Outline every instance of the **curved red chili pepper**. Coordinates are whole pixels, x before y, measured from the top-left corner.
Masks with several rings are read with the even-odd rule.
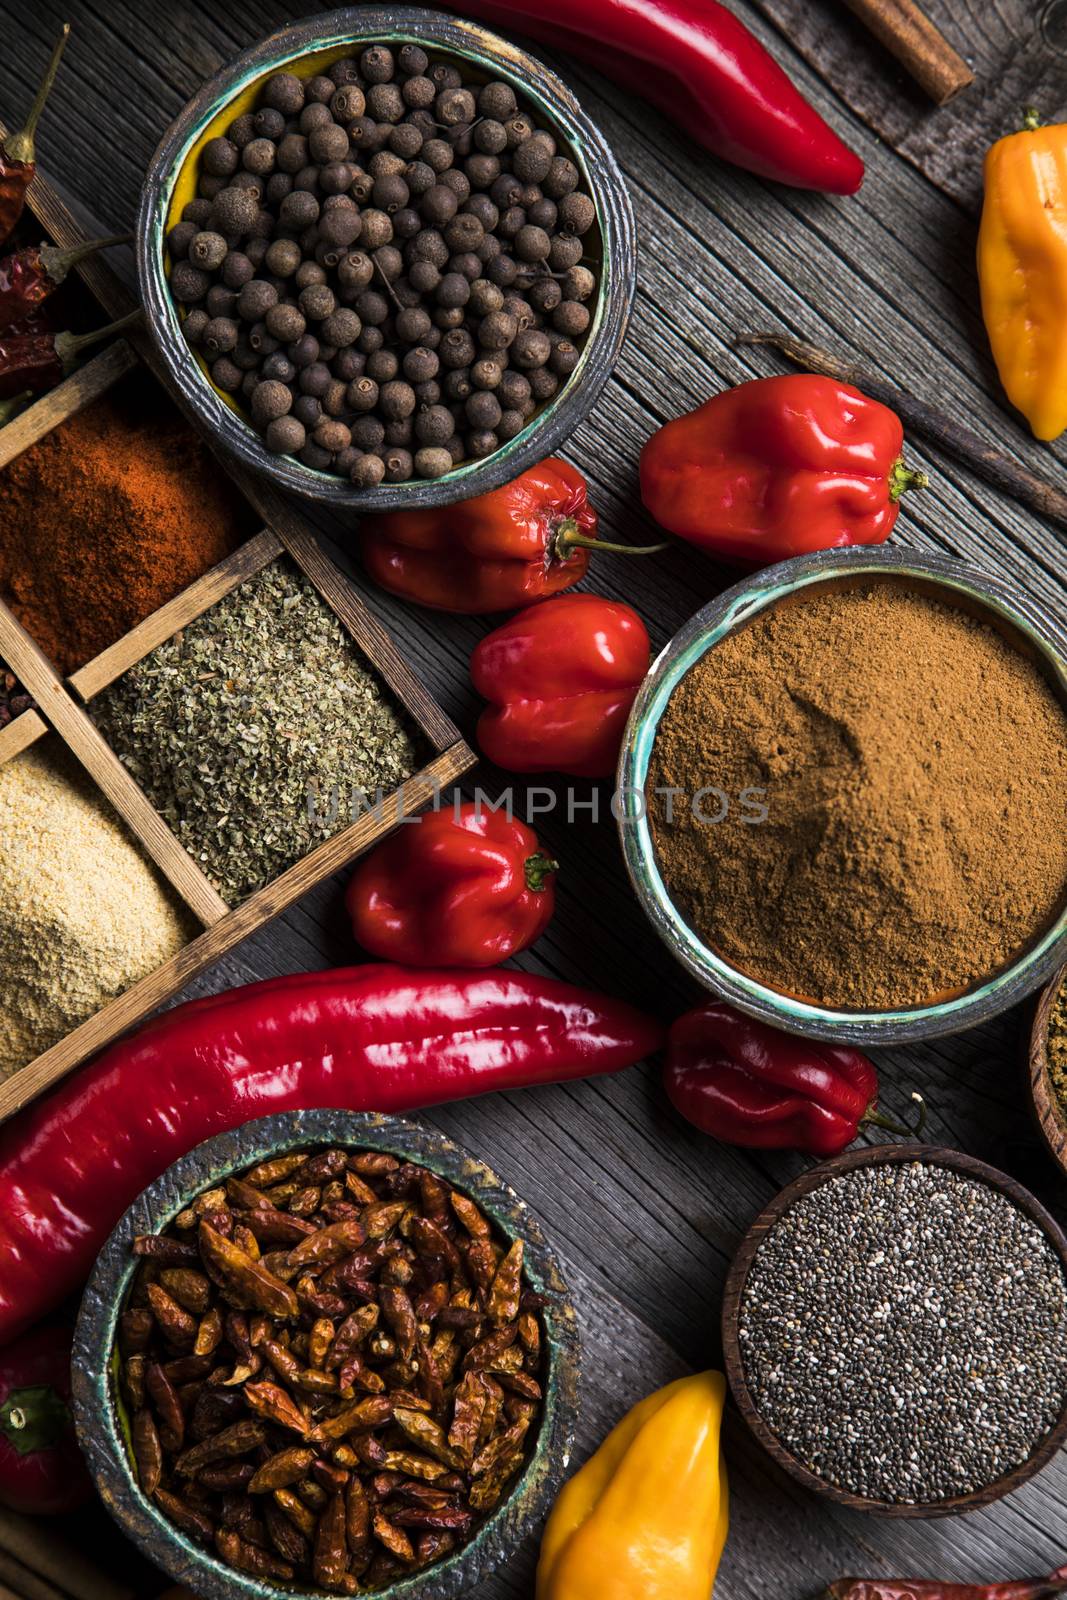
[[[1046,1577],[983,1585],[920,1579],[867,1579],[845,1578],[837,1581],[825,1591],[824,1600],[1049,1600],[1067,1590],[1067,1567],[1062,1567]]]
[[[91,1482],[76,1441],[71,1410],[71,1330],[61,1322],[50,1322],[39,1325],[0,1351],[0,1504],[29,1515],[58,1514],[74,1509],[91,1495]]]
[[[821,1158],[837,1154],[855,1139],[861,1127],[872,1123],[906,1133],[920,1130],[907,1130],[877,1113],[878,1082],[875,1067],[868,1057],[854,1047],[802,1039],[747,1016],[724,1002],[711,1002],[682,1015],[670,1028],[664,1082],[669,1098],[680,1113],[701,1130],[724,1142],[746,1147],[796,1149]]]
[[[272,1112],[322,1107],[394,1112],[488,1092],[618,1071],[660,1047],[663,1031],[657,1022],[625,1003],[542,976],[511,970],[476,973],[370,964],[268,980],[174,1008],[107,1052],[0,1129],[0,1345],[37,1319],[79,1285],[117,1218],[142,1189],[177,1158],[210,1136]]]
[[[850,195],[860,188],[864,174],[863,162],[822,119],[762,44],[732,12],[715,0],[585,0],[578,6],[556,0],[457,0],[458,10],[523,33],[588,61],[676,121],[684,132],[726,160],[768,178],[798,187]]]
[[[492,966],[508,959],[537,940],[553,915],[555,862],[543,852],[533,831],[522,822],[470,801],[455,809],[428,813],[399,828],[358,864],[347,889],[346,902],[357,942],[373,956],[422,966],[445,965],[468,967]]]
[[[626,604],[583,594],[563,597],[528,608],[485,637],[471,654],[472,685],[490,704],[478,720],[477,739],[483,754],[510,772],[556,771],[584,777],[608,777],[614,771],[625,723],[640,684],[648,670],[651,643],[639,614]]]
[[[34,317],[38,308],[65,280],[71,268],[91,253],[129,240],[130,234],[85,242],[65,250],[45,244],[27,247],[0,260],[0,329],[12,328]]]
[[[895,524],[903,491],[926,483],[925,475],[907,470],[902,463],[903,428],[895,412],[846,384],[817,375],[792,374],[742,383],[717,395],[696,410],[663,426],[645,443],[640,460],[641,493],[647,509],[663,527],[724,560],[762,566],[811,550],[884,542]]]
[[[70,31],[70,24],[65,24],[54,48],[47,69],[36,94],[26,123],[21,131],[7,136],[0,144],[0,244],[9,237],[22,215],[28,190],[36,172],[35,136],[37,124],[51,90]]]

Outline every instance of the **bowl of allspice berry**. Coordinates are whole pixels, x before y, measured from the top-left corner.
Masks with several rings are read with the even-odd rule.
[[[279,1593],[449,1598],[467,1592],[510,1557],[548,1508],[566,1470],[576,1422],[579,1344],[576,1314],[556,1258],[523,1202],[484,1166],[432,1128],[381,1115],[318,1110],[274,1115],[218,1135],[180,1159],[132,1204],[106,1243],[85,1291],[74,1344],[74,1407],[80,1442],[103,1501],[126,1533],[155,1564],[208,1600],[270,1600]]]
[[[618,358],[636,285],[634,220],[624,182],[607,144],[566,86],[540,62],[475,23],[429,10],[361,7],[339,10],[287,27],[246,51],[202,87],[169,128],[149,166],[137,229],[139,275],[150,328],[181,400],[231,456],[281,487],[344,510],[374,511],[439,505],[495,489],[553,451],[587,415]]]

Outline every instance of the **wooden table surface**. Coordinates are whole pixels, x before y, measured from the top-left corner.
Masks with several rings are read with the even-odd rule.
[[[973,261],[982,151],[1034,99],[1047,116],[1063,115],[1067,81],[1055,25],[1065,5],[1053,0],[1044,38],[1037,0],[929,0],[928,8],[976,69],[979,82],[948,109],[934,113],[837,0],[730,0],[868,165],[859,197],[830,198],[778,188],[715,161],[641,103],[564,58],[552,58],[611,141],[632,188],[640,240],[636,311],[619,370],[566,452],[588,474],[607,534],[643,543],[652,535],[635,491],[637,449],[656,426],[728,384],[774,370],[769,354],[736,355],[730,341],[742,328],[779,326],[866,357],[876,368],[955,410],[971,427],[1062,482],[1063,448],[1037,447],[1000,397],[979,314]],[[807,1163],[794,1155],[752,1157],[705,1141],[670,1111],[653,1062],[616,1078],[494,1097],[428,1113],[430,1119],[487,1160],[529,1201],[565,1259],[584,1319],[583,1455],[638,1396],[685,1370],[720,1360],[717,1318],[725,1269],[742,1232],[772,1194]],[[14,124],[62,19],[75,29],[39,145],[44,170],[112,232],[131,226],[145,163],[167,124],[208,73],[280,22],[311,8],[272,0],[138,4],[136,0],[3,0],[0,111]],[[734,1422],[727,1430],[733,1525],[717,1591],[720,1600],[799,1600],[843,1572],[989,1578],[1049,1570],[1067,1551],[1067,1458],[1001,1505],[959,1520],[886,1522],[829,1508],[778,1477]],[[539,823],[562,867],[556,921],[524,965],[619,992],[671,1019],[697,995],[652,935],[629,896],[602,785],[600,822],[560,810]],[[931,1101],[930,1137],[1007,1168],[1067,1217],[1067,1195],[1028,1122],[1020,1063],[1024,1016],[1016,1012],[971,1033],[881,1055],[885,1108],[902,1113],[914,1085]],[[1011,578],[1063,619],[1062,535],[912,440],[911,463],[929,469],[931,488],[907,502],[897,541],[954,555]],[[210,972],[199,991],[353,959],[337,880],[316,892]],[[636,566],[603,556],[588,587],[637,601],[657,648],[728,579],[714,565],[677,543],[665,557]],[[424,615],[373,591],[367,596],[444,706],[470,737],[478,710],[465,667],[485,622]],[[533,1537],[518,1560],[476,1591],[481,1599],[532,1594]],[[508,780],[483,766],[475,776],[488,792]],[[345,529],[326,528],[344,551]]]

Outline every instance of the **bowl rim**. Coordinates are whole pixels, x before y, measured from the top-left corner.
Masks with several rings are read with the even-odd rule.
[[[673,904],[658,867],[645,801],[648,768],[658,725],[674,688],[703,655],[725,637],[785,598],[839,578],[886,577],[910,578],[945,591],[945,601],[991,612],[1023,638],[1041,660],[1067,714],[1067,632],[1044,608],[1007,580],[954,559],[907,547],[877,548],[858,546],[798,556],[747,576],[704,606],[680,629],[657,656],[635,699],[624,733],[617,773],[618,798],[615,808],[624,859],[633,891],[659,937],[700,984],[745,1012],[782,1029],[809,1037],[875,1046],[947,1035],[993,1018],[1035,991],[1063,961],[1067,947],[1067,899],[1055,921],[1012,965],[959,997],[930,1005],[882,1010],[843,1010],[793,998],[740,971],[706,945]]]
[[[1028,1037],[1027,1079],[1030,1103],[1039,1132],[1050,1154],[1063,1173],[1067,1176],[1067,1108],[1059,1110],[1057,1097],[1049,1080],[1049,1064],[1047,1051],[1048,1027],[1053,1004],[1067,980],[1067,965],[1057,970],[1042,991],[1035,1009]]]
[[[801,1174],[776,1194],[748,1228],[731,1262],[724,1287],[721,1320],[724,1363],[733,1399],[756,1440],[781,1468],[807,1488],[840,1505],[885,1517],[925,1519],[954,1515],[984,1507],[1006,1496],[1041,1471],[1067,1442],[1067,1391],[1057,1420],[1026,1460],[992,1483],[963,1495],[922,1503],[885,1502],[853,1494],[810,1472],[782,1443],[761,1415],[749,1388],[740,1349],[740,1308],[749,1271],[763,1239],[794,1203],[843,1173],[871,1166],[917,1162],[951,1168],[1002,1193],[1042,1229],[1067,1275],[1067,1236],[1056,1220],[1029,1190],[1010,1175],[962,1151],[910,1142],[901,1144],[883,1144],[840,1153]]]
[[[591,410],[615,366],[624,341],[636,289],[636,226],[628,189],[606,139],[562,80],[544,63],[483,26],[430,8],[345,7],[300,20],[251,45],[207,80],[168,127],[149,163],[134,228],[137,269],[148,327],[178,401],[211,432],[225,452],[286,490],[334,507],[366,513],[444,505],[498,488],[558,449]],[[463,463],[438,480],[415,479],[359,491],[341,478],[306,467],[295,458],[271,454],[254,428],[227,405],[208,383],[181,332],[180,319],[168,288],[163,261],[166,219],[174,186],[188,153],[209,122],[253,80],[304,56],[373,39],[431,44],[445,54],[460,56],[511,83],[562,139],[577,162],[594,198],[603,245],[596,309],[575,369],[517,436],[488,456]]]
[[[396,1116],[329,1108],[272,1114],[211,1137],[174,1162],[126,1209],[100,1252],[84,1292],[75,1329],[72,1363],[72,1400],[77,1436],[99,1494],[125,1534],[178,1583],[190,1585],[208,1600],[278,1600],[279,1596],[323,1600],[324,1590],[283,1586],[236,1571],[178,1529],[144,1496],[133,1470],[115,1403],[113,1363],[120,1313],[139,1260],[129,1248],[133,1236],[164,1228],[199,1192],[261,1159],[307,1145],[342,1145],[386,1151],[425,1166],[476,1200],[501,1232],[524,1240],[524,1270],[533,1288],[548,1299],[541,1313],[545,1330],[546,1366],[543,1407],[535,1446],[508,1494],[461,1547],[441,1561],[375,1592],[387,1600],[414,1600],[428,1589],[443,1600],[459,1595],[498,1567],[548,1508],[571,1461],[579,1404],[580,1335],[576,1312],[558,1260],[527,1204],[485,1164],[434,1128]]]

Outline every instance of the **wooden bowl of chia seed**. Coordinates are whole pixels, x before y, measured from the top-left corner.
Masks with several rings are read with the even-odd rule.
[[[1028,1082],[1030,1099],[1040,1133],[1050,1153],[1063,1173],[1067,1176],[1067,966],[1056,973],[1040,994],[1030,1033],[1028,1061]]]
[[[1067,1239],[1047,1210],[1014,1179],[961,1152],[912,1144],[848,1152],[809,1171],[782,1190],[752,1225],[731,1265],[724,1296],[722,1326],[726,1368],[735,1401],[756,1438],[782,1469],[809,1489],[849,1508],[895,1517],[940,1517],[983,1507],[1011,1492],[1046,1466],[1067,1438]]]

